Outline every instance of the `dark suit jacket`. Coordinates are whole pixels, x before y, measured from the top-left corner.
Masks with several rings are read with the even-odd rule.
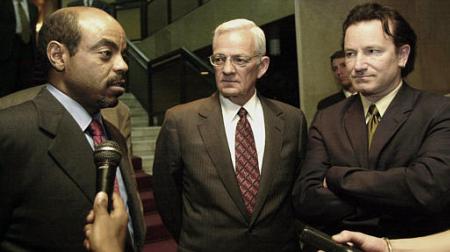
[[[46,89],[32,100],[0,111],[0,191],[2,195],[0,199],[0,251],[84,251],[83,245],[85,218],[92,206],[96,190],[96,168],[94,164],[92,150],[85,136],[73,118],[64,108]],[[120,167],[128,195],[128,205],[134,228],[134,239],[137,247],[142,247],[145,233],[142,212],[138,199],[133,172],[128,160],[125,141],[118,130],[110,122],[105,121],[105,126],[112,140],[117,141],[122,148],[123,155]]]
[[[126,104],[119,100],[118,105],[112,108],[107,108],[101,109],[101,113],[104,118],[118,128],[126,140],[128,149],[128,153],[131,157],[132,153],[131,138],[131,117],[130,113],[129,108]],[[8,107],[20,104],[26,101],[31,100],[40,92],[45,85],[37,86],[21,90],[13,93],[6,96],[0,97],[0,110]]]
[[[303,156],[306,132],[305,118],[300,110],[284,103],[260,97],[265,119],[266,139],[260,187],[257,197],[255,212],[250,218],[247,213],[238,186],[229,151],[218,94],[176,107],[168,110],[158,139],[155,156],[153,180],[155,196],[159,212],[170,231],[179,241],[179,251],[215,251],[219,252],[248,251],[298,251],[298,241],[294,224],[294,214],[291,198],[291,190]]]
[[[108,3],[98,0],[93,0],[91,8],[92,7],[98,8],[103,10],[111,15],[112,15],[112,8]],[[84,4],[83,0],[78,0],[70,2],[67,5],[67,7],[79,6],[83,6]]]
[[[294,202],[300,217],[304,220],[324,227],[332,233],[344,228],[363,231],[379,236],[400,237],[418,236],[448,229],[450,222],[448,209],[450,204],[450,99],[414,89],[404,84],[389,106],[377,128],[370,151],[367,146],[367,131],[362,104],[359,96],[351,97],[345,101],[318,112],[310,129],[307,155],[294,191]],[[329,189],[321,185],[325,177]]]
[[[2,0],[0,3],[0,62],[8,59],[13,51],[13,47],[15,42],[16,34],[16,24],[14,8],[13,2],[10,0]],[[38,17],[38,12],[37,7],[30,1],[32,0],[27,0],[29,13],[30,17],[30,30],[35,31]],[[31,41],[36,41],[35,32],[33,32],[32,35]]]
[[[325,98],[321,100],[320,100],[317,106],[317,110],[320,110],[330,106],[339,102],[345,99],[346,99],[345,95],[342,90]]]

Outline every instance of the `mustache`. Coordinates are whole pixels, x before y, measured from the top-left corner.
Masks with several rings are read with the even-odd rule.
[[[107,81],[107,85],[110,86],[123,86],[126,81],[126,77],[125,74],[120,74],[116,76],[111,78]]]

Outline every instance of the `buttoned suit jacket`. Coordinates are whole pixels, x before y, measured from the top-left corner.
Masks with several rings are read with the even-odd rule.
[[[384,114],[376,130],[370,151],[367,146],[367,131],[362,103],[359,96],[354,96],[342,102],[318,112],[310,129],[306,158],[294,191],[294,201],[300,218],[323,228],[331,233],[344,229],[357,230],[380,236],[399,237],[412,237],[436,232],[448,228],[450,224],[448,210],[450,199],[450,98],[417,90],[409,86],[404,83]],[[325,178],[328,188],[322,186]]]
[[[246,211],[237,182],[228,146],[218,93],[209,97],[172,108],[167,111],[163,125],[157,141],[153,175],[154,190],[158,208],[164,222],[175,238],[179,240],[179,251],[228,251],[298,251],[298,240],[294,224],[294,215],[291,198],[291,190],[303,156],[306,132],[305,118],[299,109],[280,102],[260,97],[261,104],[263,109],[265,125],[259,125],[265,128],[266,137],[260,186],[257,196],[254,214],[250,217]]]
[[[93,151],[83,132],[73,118],[65,109],[45,88],[41,93],[32,100],[0,111],[0,193],[0,247],[0,251],[83,251],[84,227],[87,215],[92,206],[96,191],[96,169],[93,159]],[[134,229],[134,240],[137,252],[143,244],[145,233],[141,205],[138,199],[134,175],[126,154],[125,140],[113,125],[104,119],[104,125],[111,139],[119,144],[123,153],[120,167],[128,197],[128,205]]]
[[[345,99],[346,99],[344,92],[342,90],[338,92],[326,97],[319,101],[317,106],[317,110],[320,110],[335,104]]]

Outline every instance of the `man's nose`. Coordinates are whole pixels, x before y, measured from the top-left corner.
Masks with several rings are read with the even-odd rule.
[[[360,53],[356,55],[355,59],[355,63],[354,67],[356,71],[361,71],[366,69],[367,67],[367,57],[361,53]]]
[[[119,56],[118,56],[115,62],[114,67],[114,71],[119,72],[120,72],[124,73],[128,71],[128,66],[123,56],[121,55]]]
[[[235,72],[235,68],[231,61],[231,58],[229,57],[227,57],[224,63],[223,68],[222,70],[224,74],[231,74]]]

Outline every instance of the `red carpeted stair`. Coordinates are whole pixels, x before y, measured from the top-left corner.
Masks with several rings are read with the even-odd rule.
[[[175,241],[167,230],[162,222],[161,218],[156,209],[156,206],[152,189],[152,177],[144,172],[141,168],[142,166],[142,160],[138,157],[133,157],[133,164],[135,171],[138,188],[143,205],[144,211],[144,218],[146,223],[147,229],[146,241],[142,252],[174,252],[178,249]]]

